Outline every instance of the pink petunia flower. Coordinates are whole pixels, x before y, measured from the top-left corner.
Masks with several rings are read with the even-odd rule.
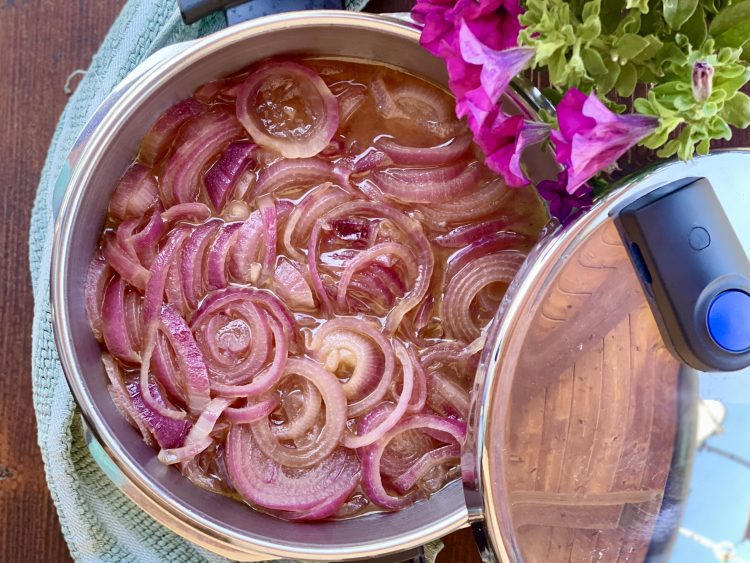
[[[522,116],[507,116],[498,107],[475,134],[475,140],[486,156],[485,162],[490,169],[502,175],[508,185],[512,187],[522,187],[530,183],[521,167],[521,158],[526,147],[543,141],[549,133],[549,127],[544,123],[525,121]]]
[[[593,204],[592,188],[586,184],[580,185],[573,195],[567,191],[568,177],[567,171],[563,171],[558,174],[556,180],[546,180],[541,182],[537,185],[537,189],[542,198],[547,201],[549,209],[551,215],[556,218],[564,225],[573,220],[580,212],[588,210]]]
[[[567,92],[557,107],[559,131],[551,131],[557,160],[568,170],[566,190],[573,195],[576,189],[598,173],[614,163],[628,150],[656,128],[658,121],[655,117],[636,115],[618,115],[610,111],[593,93],[587,96],[575,88]]]
[[[482,126],[488,114],[498,103],[501,97],[514,77],[527,67],[534,54],[534,48],[509,48],[502,50],[496,50],[492,49],[479,40],[466,23],[462,22],[459,32],[459,42],[460,50],[463,61],[480,68],[478,85],[464,94],[463,99],[459,100],[456,108],[458,117],[471,116],[469,120],[473,130]]]

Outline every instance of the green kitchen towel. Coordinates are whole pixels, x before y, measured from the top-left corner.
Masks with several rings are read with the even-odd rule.
[[[76,560],[87,562],[110,561],[154,562],[169,561],[218,561],[222,559],[180,538],[150,518],[122,494],[98,467],[87,450],[79,418],[75,415],[74,402],[64,378],[53,341],[49,297],[49,271],[53,225],[52,205],[57,177],[64,165],[66,157],[88,118],[107,95],[132,69],[157,49],[181,41],[190,40],[215,31],[224,25],[223,17],[212,17],[191,26],[184,25],[174,0],[130,0],[119,15],[62,115],[53,138],[42,174],[32,214],[30,234],[30,265],[35,298],[32,369],[34,401],[38,427],[38,441],[43,457],[48,485],[71,553]],[[349,0],[348,9],[360,9],[367,0]],[[435,546],[430,546],[428,560],[434,560]]]

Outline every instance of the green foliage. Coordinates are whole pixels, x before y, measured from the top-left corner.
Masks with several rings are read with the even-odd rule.
[[[739,91],[750,79],[750,0],[580,0],[573,2],[562,0],[525,0],[525,13],[521,16],[522,30],[519,43],[536,49],[533,66],[548,69],[552,98],[559,100],[566,90],[575,87],[587,93],[594,92],[612,109],[622,112],[626,106],[616,103],[617,97],[629,98],[635,94],[643,95],[632,100],[631,107],[639,113],[656,116],[660,121],[657,130],[640,144],[657,151],[660,156],[676,155],[684,159],[707,152],[712,140],[731,138],[731,127],[745,128],[750,126],[750,97]],[[706,63],[714,70],[710,97],[699,101],[693,93],[692,70],[696,62]]]

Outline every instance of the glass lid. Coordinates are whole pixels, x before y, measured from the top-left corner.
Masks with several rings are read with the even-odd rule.
[[[474,525],[487,543],[484,559],[528,563],[673,561],[681,563],[750,560],[750,368],[750,248],[750,190],[744,186],[744,171],[750,169],[750,153],[735,151],[661,166],[637,176],[580,220],[551,236],[526,263],[491,330],[475,390],[469,442],[463,461],[468,504],[485,518]]]

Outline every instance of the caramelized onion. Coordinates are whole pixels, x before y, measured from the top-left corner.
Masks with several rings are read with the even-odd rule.
[[[257,144],[244,140],[231,143],[222,155],[204,175],[203,182],[208,196],[213,206],[218,212],[222,211],[238,180],[245,171],[255,165],[255,157],[257,150]]]

